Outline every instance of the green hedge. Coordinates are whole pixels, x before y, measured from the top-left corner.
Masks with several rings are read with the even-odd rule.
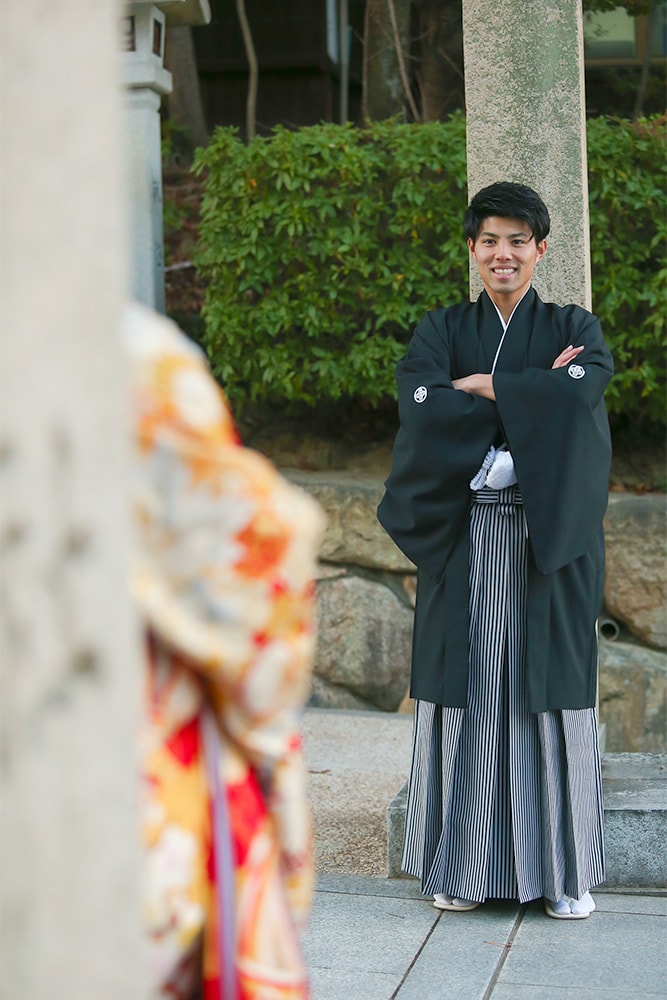
[[[666,315],[667,269],[667,167],[665,117],[635,123],[605,119],[591,119],[588,124],[588,146],[592,287],[592,308],[600,318],[607,342],[614,356],[616,373],[608,390],[607,401],[610,412],[636,425],[664,423],[667,414],[666,363],[667,358]]]
[[[384,122],[363,130],[327,124],[293,131],[278,128],[270,138],[257,138],[245,147],[231,129],[218,129],[209,147],[198,155],[196,169],[207,168],[197,264],[210,283],[205,310],[207,347],[215,372],[233,399],[319,401],[364,397],[372,404],[394,394],[394,365],[405,349],[406,335],[427,308],[455,302],[465,295],[467,284],[467,255],[462,247],[461,219],[466,203],[465,121],[460,117],[447,124],[403,125]]]
[[[237,408],[248,402],[319,404],[358,402],[377,406],[395,398],[394,369],[414,325],[427,309],[456,302],[468,296],[468,262],[461,225],[466,203],[465,119],[458,114],[447,122],[424,124],[374,123],[363,129],[325,124],[293,131],[280,128],[245,145],[231,128],[217,129],[209,146],[197,154],[194,170],[205,173],[205,190],[196,262],[208,283],[204,342],[214,370]],[[610,409],[630,415],[633,420],[655,422],[664,418],[664,276],[665,186],[664,129],[656,122],[634,125],[597,119],[589,123],[589,142],[594,308],[600,316],[619,369],[609,395]]]

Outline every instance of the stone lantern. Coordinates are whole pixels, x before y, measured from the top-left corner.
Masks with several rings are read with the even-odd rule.
[[[161,98],[172,91],[172,76],[164,67],[166,25],[201,25],[209,23],[211,16],[209,0],[133,0],[126,6],[122,26],[124,83],[126,87],[128,118],[128,145],[127,149],[129,204],[129,226],[131,246],[131,278],[133,295],[136,300],[160,312],[165,310],[160,115]]]

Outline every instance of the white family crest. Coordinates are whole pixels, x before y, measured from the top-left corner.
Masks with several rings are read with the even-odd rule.
[[[424,402],[427,397],[427,388],[423,385],[418,387],[415,391],[413,396],[414,400],[418,403]]]
[[[585,373],[585,369],[583,366],[576,364],[571,364],[568,369],[568,373],[572,378],[577,379],[584,377]]]

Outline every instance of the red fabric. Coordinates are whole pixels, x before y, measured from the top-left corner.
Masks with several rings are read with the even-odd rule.
[[[165,745],[176,759],[184,766],[189,766],[197,757],[200,751],[200,743],[199,720],[195,717],[175,732],[171,738],[167,740]]]
[[[246,778],[242,782],[227,785],[227,793],[232,839],[232,848],[236,865],[244,864],[258,827],[264,820],[267,815],[267,809],[256,778],[253,771],[248,771]]]

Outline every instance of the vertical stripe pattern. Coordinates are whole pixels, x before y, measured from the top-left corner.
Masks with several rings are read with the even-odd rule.
[[[595,709],[547,712],[536,716],[528,711],[525,649],[527,529],[518,487],[498,491],[484,489],[475,494],[471,510],[470,601],[470,665],[467,708],[462,710],[418,702],[415,709],[412,767],[409,781],[403,870],[421,879],[422,890],[481,901],[487,898],[517,898],[522,902],[543,896],[556,900],[566,893],[577,898],[604,879],[602,791]]]

